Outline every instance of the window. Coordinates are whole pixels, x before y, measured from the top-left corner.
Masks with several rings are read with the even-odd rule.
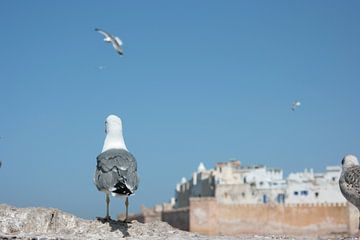
[[[294,195],[297,196],[298,195],[298,191],[294,191]]]
[[[242,197],[245,197],[245,192],[242,192]]]
[[[285,194],[278,194],[276,199],[278,203],[284,203],[285,201]]]
[[[265,204],[269,202],[269,199],[267,195],[263,195],[263,203]]]
[[[333,179],[331,180],[336,181],[336,178],[334,177],[331,178]]]
[[[315,196],[316,198],[320,195],[319,194],[318,192],[315,192]]]
[[[301,195],[303,196],[307,196],[308,195],[308,191],[307,190],[303,190],[302,192],[301,190]]]

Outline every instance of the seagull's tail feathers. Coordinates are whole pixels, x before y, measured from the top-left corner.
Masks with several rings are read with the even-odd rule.
[[[119,194],[122,195],[132,195],[137,190],[139,181],[139,178],[136,172],[132,177],[126,178],[128,177],[122,177],[114,186],[110,191],[113,193]]]

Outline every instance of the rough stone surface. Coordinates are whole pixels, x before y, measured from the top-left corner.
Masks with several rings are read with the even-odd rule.
[[[7,205],[2,204],[0,207],[0,239],[34,239],[38,240],[73,239],[105,239],[109,240],[114,239],[125,238],[131,240],[153,239],[158,240],[168,239],[173,240],[178,239],[203,240],[207,239],[218,240],[237,240],[241,239],[245,240],[262,239],[296,239],[288,236],[242,236],[236,237],[220,236],[212,237],[204,236],[179,230],[172,227],[166,223],[160,221],[151,223],[143,224],[136,221],[127,224],[120,221],[114,221],[103,223],[97,220],[85,220],[57,209],[47,208],[17,208]],[[305,239],[303,237],[299,238],[297,239]]]

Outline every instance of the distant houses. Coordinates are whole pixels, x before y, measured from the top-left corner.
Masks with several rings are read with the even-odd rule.
[[[180,229],[210,235],[268,234],[322,235],[331,234],[353,234],[357,232],[359,217],[357,209],[348,203],[340,192],[338,181],[342,169],[338,166],[327,166],[323,173],[316,173],[311,169],[306,169],[302,172],[290,173],[287,178],[283,178],[283,170],[279,168],[271,168],[261,165],[243,166],[239,160],[217,163],[213,169],[207,169],[204,164],[200,163],[197,169],[188,180],[184,176],[176,186],[175,195],[170,202],[157,205],[153,208],[142,208],[141,214],[134,215],[133,219],[144,222],[160,220]]]
[[[340,166],[327,166],[324,173],[314,173],[312,169],[301,172],[289,174],[288,178],[283,179],[283,170],[279,168],[268,168],[262,165],[242,166],[239,160],[233,161],[217,163],[214,169],[206,169],[203,163],[200,164],[196,172],[192,173],[192,178],[188,180],[184,178],[176,185],[175,199],[173,200],[174,208],[188,207],[190,197],[214,197],[218,202],[226,204],[265,204],[269,203],[282,204],[286,203],[290,204],[305,203],[346,203],[346,200],[340,192],[338,182],[341,170]]]

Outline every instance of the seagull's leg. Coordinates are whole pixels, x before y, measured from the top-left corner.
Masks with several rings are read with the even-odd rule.
[[[107,222],[111,220],[109,213],[109,208],[110,198],[108,193],[106,193],[106,215],[103,219],[103,217],[97,217],[95,218],[103,223]]]
[[[109,208],[110,198],[108,193],[106,193],[106,213],[105,220],[110,220],[111,219],[109,213]]]
[[[125,205],[126,209],[125,216],[126,214],[124,222],[126,223],[129,222],[128,217],[128,209],[129,203],[128,196],[126,196]]]

